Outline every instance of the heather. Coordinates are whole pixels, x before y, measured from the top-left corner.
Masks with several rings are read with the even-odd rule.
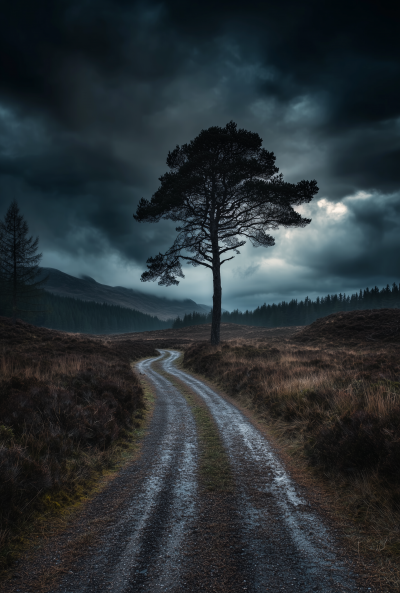
[[[185,351],[184,367],[211,379],[244,405],[252,409],[270,428],[271,432],[293,457],[300,459],[332,490],[337,508],[357,525],[357,536],[365,548],[391,557],[399,555],[400,483],[400,349],[398,329],[400,310],[385,310],[344,313],[328,316],[299,331],[291,337],[254,340],[229,340],[216,347],[203,343],[194,344]]]
[[[246,394],[258,412],[266,413],[271,419],[285,421],[289,433],[303,436],[309,458],[316,465],[334,467],[343,472],[370,469],[376,471],[387,480],[400,485],[400,382],[395,379],[400,371],[398,356],[385,353],[364,354],[359,356],[354,353],[322,351],[315,347],[297,348],[282,344],[279,348],[262,345],[232,344],[224,343],[220,349],[214,351],[207,345],[192,346],[185,354],[185,366],[203,374],[221,383],[231,395]]]
[[[10,541],[33,512],[45,512],[75,498],[92,478],[113,465],[120,451],[130,446],[134,429],[138,426],[145,409],[143,391],[136,375],[132,372],[131,363],[138,358],[157,354],[151,345],[135,344],[129,340],[121,340],[117,343],[39,328],[19,321],[14,327],[8,319],[0,318],[0,527],[3,540]],[[7,545],[3,554],[3,562],[10,560]]]

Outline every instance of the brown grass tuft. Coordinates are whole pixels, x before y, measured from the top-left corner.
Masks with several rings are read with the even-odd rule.
[[[323,344],[303,344],[285,339],[259,342],[233,340],[216,347],[203,343],[192,346],[185,353],[183,366],[210,379],[254,412],[272,428],[273,432],[289,453],[306,464],[330,489],[336,510],[354,525],[350,538],[366,553],[371,554],[386,566],[387,558],[396,563],[400,560],[400,349],[394,345],[371,348],[368,344],[361,348],[330,348]],[[400,571],[396,570],[391,582],[400,583]]]
[[[82,495],[82,485],[114,463],[117,451],[128,447],[134,430],[139,424],[145,406],[142,388],[137,377],[131,370],[130,363],[139,357],[157,355],[153,346],[124,340],[115,343],[111,340],[91,339],[87,337],[48,330],[20,322],[14,327],[9,320],[0,317],[0,532],[2,539],[0,566],[5,567],[13,560],[13,542],[32,514],[56,511]]]

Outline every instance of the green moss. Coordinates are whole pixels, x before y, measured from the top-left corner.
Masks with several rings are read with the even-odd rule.
[[[171,383],[182,393],[192,410],[196,423],[199,438],[200,452],[200,479],[203,485],[208,491],[223,492],[231,492],[233,489],[233,478],[230,463],[217,426],[209,410],[201,398],[175,377],[165,372],[160,365],[157,365],[157,372],[166,376]]]
[[[187,391],[185,392],[181,391],[191,407],[197,424],[200,442],[200,475],[206,489],[210,491],[232,491],[233,485],[232,474],[230,464],[217,427],[209,411],[203,403],[199,403],[196,396]]]

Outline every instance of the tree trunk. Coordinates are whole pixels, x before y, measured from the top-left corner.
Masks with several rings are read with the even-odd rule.
[[[212,249],[212,260],[213,282],[213,306],[212,317],[211,340],[211,345],[219,345],[220,341],[221,310],[222,294],[220,265],[220,259],[218,235],[218,225],[215,217],[216,213],[214,209],[210,215],[211,221],[210,230]]]
[[[211,340],[211,345],[218,345],[220,342],[221,309],[222,296],[221,277],[220,268],[219,253],[216,261],[214,262],[213,267],[213,306],[212,317]]]

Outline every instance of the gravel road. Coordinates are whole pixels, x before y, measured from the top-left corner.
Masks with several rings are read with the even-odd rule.
[[[178,368],[174,364],[181,354],[175,351],[163,351],[164,356],[161,363],[164,370],[182,381],[203,399],[214,417],[230,458],[236,481],[238,511],[242,521],[243,552],[251,569],[251,582],[247,583],[248,590],[261,591],[319,591],[323,592],[372,590],[357,584],[355,576],[338,549],[333,535],[318,515],[301,495],[267,440],[238,409],[215,392],[203,382]]]
[[[152,370],[151,366],[156,359],[141,361],[137,366],[138,371],[146,375],[155,387],[157,402],[151,422],[149,432],[143,444],[142,453],[138,461],[130,466],[122,476],[123,484],[113,483],[106,497],[118,496],[122,486],[124,491],[130,490],[120,507],[116,517],[107,527],[95,552],[82,557],[71,573],[64,577],[57,591],[72,593],[88,593],[106,591],[121,593],[140,590],[152,592],[169,590],[173,588],[184,589],[181,566],[183,540],[197,517],[197,437],[195,423],[190,409],[184,398],[168,380]]]
[[[5,589],[9,592],[45,591],[51,593],[98,593],[109,591],[117,593],[170,591],[176,593],[191,591],[238,592],[303,592],[319,591],[325,593],[370,591],[352,570],[330,529],[301,493],[263,434],[234,406],[197,378],[183,371],[176,364],[180,352],[163,350],[160,357],[139,362],[137,368],[153,385],[156,402],[148,433],[143,442],[140,458],[129,463],[105,489],[97,495],[74,525],[50,545],[50,551],[37,560],[33,569],[21,562],[18,579]],[[235,481],[235,491],[231,493],[208,493],[198,480],[199,457],[196,424],[190,407],[174,382],[169,381],[166,374],[177,378],[203,399],[215,420],[230,460]],[[51,586],[34,586],[30,577],[40,563],[49,571],[60,570],[60,575]],[[85,544],[73,559],[62,551],[84,538],[94,524],[98,525],[95,539]],[[163,374],[156,372],[162,366]]]

